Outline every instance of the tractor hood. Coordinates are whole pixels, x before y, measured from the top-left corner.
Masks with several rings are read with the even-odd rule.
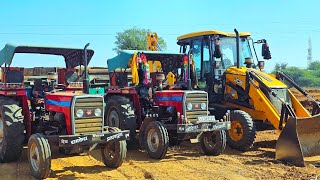
[[[15,53],[27,53],[40,54],[44,54],[59,55],[64,57],[67,69],[68,68],[73,68],[80,65],[84,65],[83,59],[84,51],[83,49],[64,48],[58,47],[53,47],[31,46],[18,46],[10,44],[6,44],[4,48],[0,51],[0,67],[4,64],[6,64],[10,65],[14,56]],[[91,50],[87,50],[88,58],[87,64],[88,62],[88,65],[95,51]]]
[[[233,67],[229,67],[226,71],[227,74],[243,75],[244,77],[246,74],[246,72],[250,71],[256,74],[262,81],[267,86],[271,88],[289,88],[283,82],[276,79],[274,75],[270,74],[268,74],[264,72],[251,68],[239,67],[241,68]]]

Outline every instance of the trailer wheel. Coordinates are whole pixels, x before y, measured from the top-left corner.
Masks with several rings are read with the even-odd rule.
[[[122,141],[117,141],[109,142],[103,145],[103,146],[101,149],[101,151],[102,159],[105,165],[110,168],[115,168],[120,167],[126,157],[127,148],[126,147],[126,141],[124,140]],[[110,131],[113,132],[117,132],[121,131],[121,130],[117,128],[112,128],[114,129]]]
[[[225,150],[227,138],[226,137],[226,132],[223,130],[219,130],[221,131],[208,132],[204,132],[200,140],[200,145],[203,151],[206,155],[212,155],[216,156],[219,155]]]
[[[107,103],[105,110],[105,125],[106,125],[119,128],[123,130],[130,130],[130,137],[132,140],[135,136],[136,126],[136,116],[134,112],[133,103],[130,99],[123,96],[115,95],[108,98],[106,103]]]
[[[145,148],[151,158],[158,159],[162,159],[165,155],[167,152],[168,147],[169,143],[169,138],[167,130],[160,122],[156,121],[153,121],[149,123],[146,128],[144,138],[144,142]]]
[[[23,147],[23,143],[25,138],[24,133],[24,126],[23,121],[22,108],[16,105],[16,103],[11,99],[6,98],[0,100],[0,116],[1,114],[0,121],[0,162],[10,162],[19,159]]]
[[[239,110],[235,110],[230,113],[231,124],[231,128],[228,132],[227,138],[227,142],[230,147],[241,151],[246,151],[250,149],[253,145],[256,135],[256,129],[253,121],[250,115],[247,113],[243,111]]]
[[[51,169],[51,152],[49,143],[45,136],[39,133],[38,133],[31,135],[28,142],[28,159],[31,172],[32,176],[36,178],[37,179],[43,179],[48,177],[50,173]]]

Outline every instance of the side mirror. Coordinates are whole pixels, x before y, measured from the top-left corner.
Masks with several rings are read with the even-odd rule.
[[[263,58],[267,60],[271,59],[271,54],[269,48],[269,46],[267,42],[266,42],[262,44],[262,52],[261,50]]]

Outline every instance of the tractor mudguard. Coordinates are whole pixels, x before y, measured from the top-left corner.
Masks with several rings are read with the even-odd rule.
[[[288,120],[278,139],[276,146],[276,159],[287,162],[296,166],[300,166],[301,167],[305,166],[304,156],[305,157],[320,155],[320,114],[311,117],[303,118],[292,118]]]

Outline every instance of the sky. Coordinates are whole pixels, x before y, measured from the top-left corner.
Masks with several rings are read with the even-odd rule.
[[[180,47],[176,44],[176,38],[180,35],[191,32],[205,30],[233,31],[234,27],[241,31],[250,32],[253,39],[267,39],[273,59],[266,62],[266,70],[270,72],[276,63],[286,63],[290,66],[307,67],[307,59],[308,39],[311,38],[313,60],[320,60],[320,14],[319,10],[320,1],[314,0],[305,1],[291,0],[274,0],[262,1],[250,0],[244,1],[232,0],[224,1],[202,0],[160,0],[156,1],[136,0],[67,0],[30,0],[26,1],[16,0],[0,0],[0,50],[8,42],[20,45],[58,46],[63,47],[81,48],[90,41],[90,48],[94,50],[95,54],[89,66],[107,66],[107,59],[114,57],[117,53],[113,51],[116,33],[134,27],[150,29],[155,32],[167,42],[167,51],[178,52]],[[64,60],[60,57],[19,54],[15,56],[12,66],[33,67],[43,67],[64,66]]]

